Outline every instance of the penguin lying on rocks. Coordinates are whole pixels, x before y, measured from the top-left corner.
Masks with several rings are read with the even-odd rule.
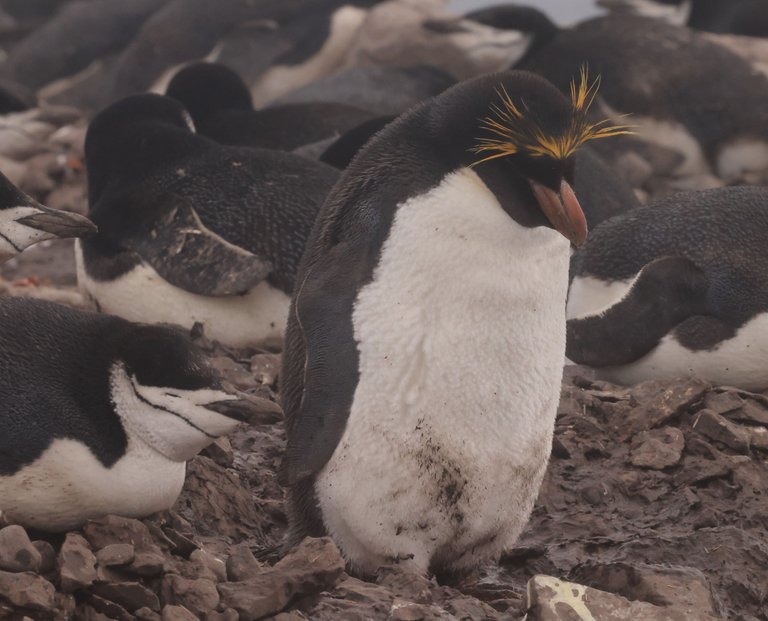
[[[612,219],[592,231],[586,244],[572,258],[572,278],[568,302],[568,359],[597,368],[599,376],[613,382],[632,384],[652,378],[670,378],[694,375],[710,381],[756,391],[768,389],[768,270],[765,265],[765,249],[768,245],[768,188],[736,186],[671,196]]]
[[[129,97],[100,112],[88,128],[85,147],[89,184],[90,216],[99,227],[99,233],[76,247],[79,285],[101,310],[135,321],[155,323],[175,323],[189,328],[200,321],[209,337],[235,346],[253,344],[282,338],[298,263],[319,207],[338,176],[338,170],[324,164],[279,151],[224,146],[192,132],[187,113],[178,101],[160,95],[146,94]]]
[[[517,539],[530,514],[548,461],[565,351],[565,310],[570,242],[580,245],[587,235],[586,221],[572,188],[575,151],[587,140],[615,135],[623,129],[587,121],[586,114],[596,92],[585,76],[573,88],[571,102],[541,77],[525,72],[504,72],[465,81],[403,115],[380,131],[357,155],[323,206],[299,270],[286,336],[280,391],[286,416],[287,447],[279,478],[288,488],[289,544],[307,535],[331,534],[356,573],[369,574],[396,558],[420,573],[461,571],[498,556]]]
[[[81,526],[86,520],[112,513],[137,518],[171,507],[181,491],[185,475],[185,462],[215,439],[233,430],[241,422],[264,405],[226,393],[201,353],[184,334],[173,328],[134,324],[116,317],[79,311],[41,300],[6,298],[0,301],[0,509],[6,520],[43,530],[62,531]]]

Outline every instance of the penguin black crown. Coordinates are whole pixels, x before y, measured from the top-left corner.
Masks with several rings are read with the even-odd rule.
[[[301,263],[286,336],[281,388],[288,440],[280,477],[288,487],[289,545],[308,535],[331,534],[355,571],[366,575],[392,559],[404,560],[421,573],[463,570],[497,556],[515,542],[529,516],[548,461],[565,351],[565,305],[568,283],[569,240],[578,246],[586,238],[586,220],[572,189],[573,153],[587,140],[606,137],[627,129],[587,123],[585,114],[597,90],[584,71],[568,99],[544,79],[526,72],[511,71],[468,80],[411,110],[379,132],[357,155],[323,206]]]

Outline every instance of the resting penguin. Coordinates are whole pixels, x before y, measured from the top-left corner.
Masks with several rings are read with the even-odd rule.
[[[768,390],[768,272],[765,267],[765,250],[768,246],[768,188],[737,186],[675,195],[610,220],[592,231],[586,244],[572,258],[572,281],[568,302],[568,338],[567,355],[570,360],[595,367],[602,378],[628,385],[652,378],[695,375],[716,383],[736,386],[750,390]]]
[[[76,247],[79,284],[101,310],[132,320],[154,323],[174,323],[187,327],[203,322],[207,336],[234,345],[245,345],[282,338],[297,266],[319,207],[339,174],[330,166],[278,151],[222,146],[191,131],[185,110],[177,101],[160,95],[146,94],[129,97],[108,107],[93,120],[86,135],[85,152],[89,186],[90,216],[99,227],[99,233]]]
[[[57,238],[64,238],[86,236],[96,232],[96,227],[90,220],[78,214],[52,209],[42,205],[22,192],[0,173],[0,262],[8,260],[29,246],[41,241]]]
[[[750,36],[768,36],[768,0],[729,0],[725,3],[721,0],[601,0],[600,4],[614,10],[630,10],[645,16],[665,20],[676,25],[686,25],[695,29],[718,33],[727,33]]]
[[[584,115],[595,91],[585,81],[574,90],[573,105],[543,78],[524,72],[505,72],[465,81],[406,113],[378,133],[355,158],[324,204],[301,264],[286,334],[281,390],[286,419],[287,447],[279,477],[288,488],[289,543],[308,535],[331,534],[355,571],[366,574],[391,559],[406,560],[419,572],[460,570],[497,556],[516,540],[530,513],[548,460],[564,356],[569,240],[579,245],[587,235],[585,218],[571,188],[574,152],[586,139],[611,135],[620,129],[588,124]]]
[[[352,106],[329,102],[290,104],[258,110],[253,109],[250,91],[238,74],[225,66],[212,63],[195,63],[179,71],[169,83],[166,94],[182,103],[191,116],[198,133],[224,144],[260,147],[288,151],[307,145],[334,138],[363,122],[374,118],[374,114]]]
[[[62,531],[81,526],[86,520],[112,513],[137,518],[172,507],[183,486],[186,461],[221,435],[230,432],[252,409],[251,403],[222,391],[221,383],[196,347],[176,329],[134,324],[113,316],[84,312],[40,300],[9,298],[0,300],[0,466],[0,510],[7,520],[47,531]]]

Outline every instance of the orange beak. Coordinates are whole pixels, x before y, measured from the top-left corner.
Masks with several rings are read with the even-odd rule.
[[[559,194],[548,188],[532,180],[529,180],[534,195],[544,213],[558,232],[571,241],[574,246],[581,246],[587,237],[587,223],[582,209],[571,186],[564,179],[561,183]]]

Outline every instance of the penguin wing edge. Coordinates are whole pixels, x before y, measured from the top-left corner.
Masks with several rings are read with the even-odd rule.
[[[344,433],[358,380],[358,354],[351,317],[357,289],[356,277],[352,270],[340,270],[338,252],[345,250],[337,247],[310,270],[297,288],[286,337],[284,376],[285,390],[283,405],[286,417],[287,445],[279,473],[279,480],[282,485],[291,486],[314,475],[321,470],[332,456]]]
[[[229,242],[203,225],[195,210],[179,198],[172,197],[173,204],[165,206],[163,217],[156,221],[149,232],[144,231],[125,240],[127,247],[141,256],[160,276],[171,284],[192,293],[209,296],[227,296],[243,294],[257,285],[267,277],[272,270],[271,262]]]
[[[624,298],[600,314],[577,319],[568,320],[566,356],[575,363],[598,367],[627,364],[635,361],[655,348],[663,337],[684,321],[694,316],[711,315],[708,302],[709,282],[707,276],[695,263],[684,257],[674,256],[660,258],[644,266]]]

